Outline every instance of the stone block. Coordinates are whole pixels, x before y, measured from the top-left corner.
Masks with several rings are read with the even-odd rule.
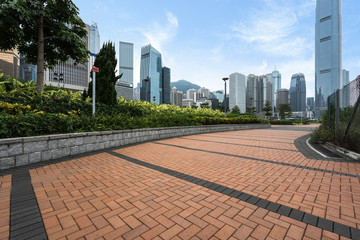
[[[53,159],[53,150],[49,150],[41,152],[41,161],[47,161]]]
[[[96,136],[96,143],[101,143],[103,140],[103,136],[99,135],[101,136]]]
[[[69,147],[69,142],[70,144],[69,140],[71,139],[59,139],[58,142],[58,148],[62,148]]]
[[[98,148],[98,150],[101,150],[105,148],[105,146],[104,142],[97,144]]]
[[[109,140],[109,135],[103,135],[102,138],[103,143],[104,142]]]
[[[87,144],[86,147],[86,151],[89,152],[97,150],[96,145],[97,144]]]
[[[96,142],[96,136],[86,136],[88,137],[84,137],[84,144],[92,144]]]
[[[80,145],[79,148],[79,153],[85,153],[87,150],[86,145]]]
[[[37,152],[29,154],[29,162],[32,163],[40,162],[41,160],[41,152]]]
[[[53,150],[58,148],[58,140],[50,140],[48,143],[48,148],[49,150]]]
[[[29,154],[21,154],[23,155],[19,155],[15,157],[15,161],[16,159],[15,164],[17,166],[21,166],[28,165],[29,163]]]
[[[7,157],[5,158],[0,158],[0,168],[1,170],[10,168],[15,167],[15,157]]]
[[[0,157],[8,157],[9,156],[8,153],[8,146],[6,145],[0,145]]]
[[[44,151],[48,149],[48,145],[47,141],[40,141],[36,142],[28,142],[24,143],[24,153],[26,153],[39,152]]]
[[[71,143],[75,146],[79,146],[84,144],[84,138],[82,137],[79,137],[71,139],[73,140],[73,143]]]
[[[22,143],[23,142],[23,138],[7,138],[3,139],[0,139],[0,145],[6,145],[18,143]]]
[[[106,149],[111,147],[111,142],[110,141],[106,141],[105,143],[104,141],[104,148]]]
[[[53,153],[53,159],[57,159],[61,158],[65,156],[64,154],[64,150],[65,148],[63,149],[59,149],[53,150],[52,155]]]
[[[79,146],[74,146],[70,148],[70,155],[75,155],[80,153],[80,149]]]

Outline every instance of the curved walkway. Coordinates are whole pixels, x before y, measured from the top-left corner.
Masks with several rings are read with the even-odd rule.
[[[195,135],[156,141],[73,157],[0,172],[0,239],[14,238],[85,239],[264,239],[360,239],[360,163],[338,158],[324,158],[311,151],[304,142],[314,126],[274,126],[270,129],[246,130]]]

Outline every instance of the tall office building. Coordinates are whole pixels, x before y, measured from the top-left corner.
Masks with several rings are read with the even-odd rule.
[[[140,99],[146,101],[159,104],[163,103],[162,74],[162,62],[161,53],[149,44],[141,48],[141,53],[140,76],[141,87],[140,94]]]
[[[223,103],[224,99],[224,91],[222,90],[216,90],[218,91],[214,92],[215,97],[219,100],[220,103]]]
[[[287,89],[278,89],[277,92],[276,97],[277,97],[276,101],[277,105],[277,109],[281,104],[288,104],[289,102],[289,90]]]
[[[276,102],[276,98],[277,100],[276,96],[277,90],[281,89],[281,73],[280,75],[279,71],[275,70],[272,72],[273,84],[273,88],[272,86],[273,94],[273,109],[276,110],[277,103]]]
[[[20,78],[27,82],[31,81],[35,82],[36,81],[37,69],[36,65],[30,64],[27,63],[25,57],[21,55],[20,58]]]
[[[170,68],[166,67],[163,67],[162,70],[162,86],[163,92],[162,90],[163,95],[162,99],[164,104],[171,104],[170,94],[171,94],[170,84],[171,80],[171,73]]]
[[[197,101],[197,90],[192,88],[190,89],[188,89],[186,93],[186,99],[190,99],[195,102]]]
[[[304,74],[300,73],[292,75],[292,77],[289,91],[290,97],[290,105],[293,112],[302,112],[306,111],[306,86]]]
[[[100,36],[98,28],[97,23],[93,23],[90,27],[90,52],[93,53],[98,54],[100,49]]]
[[[321,116],[323,111],[327,109],[327,98],[338,89],[342,89],[342,27],[341,4],[341,0],[317,0],[316,7],[315,39],[315,117],[318,118]]]
[[[209,99],[210,97],[210,90],[204,87],[200,87],[202,88],[198,89],[198,97],[201,98],[205,98]]]
[[[132,100],[133,98],[133,43],[121,42],[119,44],[119,71],[122,76],[117,82],[115,86],[115,88],[117,92],[117,97],[124,97],[125,99]]]
[[[229,109],[231,110],[233,107],[238,106],[242,114],[246,112],[246,90],[245,75],[238,73],[234,73],[229,76]]]
[[[263,75],[259,76],[258,81],[259,82],[257,92],[258,90],[258,99],[257,104],[258,102],[257,108],[256,106],[258,112],[263,112],[263,108],[264,108],[267,101],[270,102],[271,106],[273,106],[273,78],[272,74],[265,74],[267,75]]]
[[[349,71],[348,71],[345,69],[343,69],[342,72],[342,87],[343,87],[348,84],[349,84]]]
[[[314,97],[308,97],[307,100],[307,111],[314,111]]]
[[[174,86],[171,90],[170,101],[171,99],[171,104],[176,105],[182,107],[183,97],[183,92],[179,90]]]
[[[253,75],[255,74],[251,74],[247,76],[246,98],[246,106],[247,108],[251,108],[255,107],[257,111],[258,101],[258,84],[259,86],[258,76]]]
[[[46,85],[59,86],[68,89],[76,91],[82,91],[85,89],[87,90],[90,77],[90,62],[75,65],[75,60],[70,59],[65,62],[57,64],[51,69],[46,70],[44,74],[44,82]],[[90,26],[86,24],[87,36],[82,39],[86,44],[88,50],[90,50]]]

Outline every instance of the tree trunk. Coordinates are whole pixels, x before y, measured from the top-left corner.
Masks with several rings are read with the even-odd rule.
[[[43,24],[43,17],[40,17],[39,21],[38,34],[38,47],[37,66],[37,81],[36,79],[37,90],[39,93],[43,90],[44,72],[44,43]]]

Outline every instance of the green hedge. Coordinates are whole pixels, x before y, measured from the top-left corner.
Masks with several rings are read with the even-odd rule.
[[[307,124],[311,123],[307,120],[301,120],[303,121],[295,120],[297,121],[291,120],[272,120],[269,122],[273,125],[296,125]]]

